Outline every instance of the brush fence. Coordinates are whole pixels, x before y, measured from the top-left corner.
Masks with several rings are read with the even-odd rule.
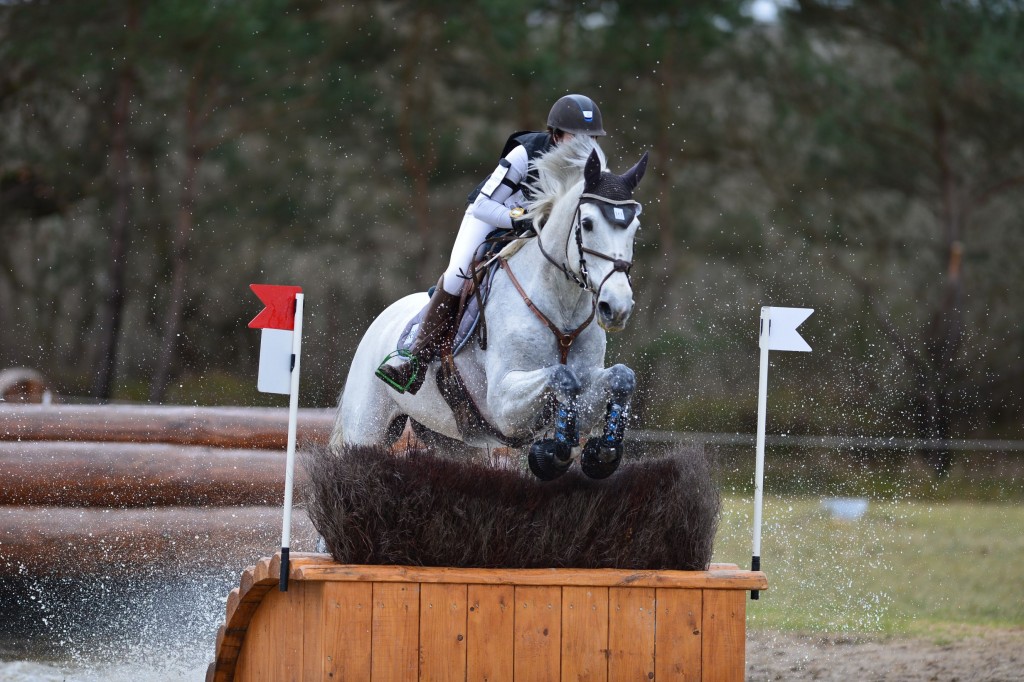
[[[229,594],[225,624],[217,635],[216,656],[206,678],[213,681],[286,680],[388,681],[447,680],[537,681],[556,680],[744,680],[745,667],[745,608],[747,591],[767,589],[766,575],[719,563],[704,572],[548,569],[469,569],[340,565],[325,555],[293,554],[288,592],[278,591],[279,555],[243,572],[241,585]]]

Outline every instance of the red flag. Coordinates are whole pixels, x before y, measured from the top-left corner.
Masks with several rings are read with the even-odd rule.
[[[294,328],[295,306],[295,295],[302,292],[302,288],[298,286],[257,284],[251,284],[250,288],[266,306],[248,325],[249,328],[266,328],[292,331]]]

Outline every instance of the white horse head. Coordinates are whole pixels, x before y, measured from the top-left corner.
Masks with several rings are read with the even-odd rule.
[[[621,176],[609,171],[604,153],[591,136],[577,136],[536,160],[538,179],[533,186],[534,198],[527,212],[540,227],[540,238],[549,257],[562,260],[562,269],[596,297],[598,324],[609,333],[622,330],[629,319],[634,303],[629,275],[641,207],[631,196],[645,173],[648,158],[646,153],[635,166]]]

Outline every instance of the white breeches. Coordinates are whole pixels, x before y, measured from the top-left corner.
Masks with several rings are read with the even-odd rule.
[[[460,275],[468,275],[470,265],[477,251],[488,234],[496,228],[472,215],[472,204],[466,210],[453,247],[449,264],[444,273],[444,290],[450,294],[457,294],[461,291],[464,281]]]

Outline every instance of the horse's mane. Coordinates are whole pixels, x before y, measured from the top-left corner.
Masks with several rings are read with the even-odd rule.
[[[580,135],[560,144],[531,162],[537,171],[537,179],[531,186],[534,199],[527,205],[528,214],[538,226],[543,224],[550,215],[555,203],[583,180],[584,167],[591,152],[596,150],[603,170],[607,169],[606,158],[596,139],[590,136]]]

